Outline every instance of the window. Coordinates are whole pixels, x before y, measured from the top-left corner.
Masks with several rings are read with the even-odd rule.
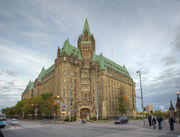
[[[70,59],[71,63],[73,63],[73,58]]]
[[[75,76],[77,77],[77,72],[75,72]]]
[[[76,80],[75,78],[74,83],[77,84],[77,79]]]
[[[77,64],[77,60],[75,60],[76,65]]]
[[[66,61],[66,57],[64,57],[64,61]]]
[[[65,69],[64,72],[65,75],[67,73]]]
[[[77,97],[77,93],[74,93],[74,97],[76,98]]]
[[[77,86],[74,86],[74,91],[77,91]]]
[[[70,75],[73,76],[73,72],[71,71],[70,70]]]
[[[72,78],[70,78],[70,83],[72,83]]]
[[[64,64],[64,67],[66,67],[66,64]]]

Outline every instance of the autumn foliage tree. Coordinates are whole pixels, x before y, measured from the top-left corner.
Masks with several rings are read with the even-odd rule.
[[[128,110],[129,112],[130,103],[128,98],[126,94],[125,95],[125,91],[123,87],[120,87],[119,90],[119,94],[117,98],[118,98],[118,105],[117,109],[120,113],[122,115],[127,114]]]
[[[31,114],[33,117],[35,113],[35,109],[39,110],[37,112],[37,113],[39,117],[49,117],[53,115],[53,98],[52,93],[45,93],[40,96],[41,97],[36,97],[28,99],[23,99],[25,100],[18,101],[16,105],[12,107],[3,108],[2,110],[2,114],[3,113],[10,117],[24,116],[26,118],[28,118],[28,114]]]

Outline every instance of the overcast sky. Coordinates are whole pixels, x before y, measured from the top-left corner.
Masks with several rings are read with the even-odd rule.
[[[82,32],[85,19],[87,17],[91,32],[94,36],[96,41],[96,53],[99,54],[102,52],[104,56],[112,60],[121,65],[125,65],[136,83],[136,94],[140,97],[139,82],[139,78],[136,72],[139,68],[142,73],[142,80],[144,100],[144,105],[151,104],[157,109],[165,110],[169,108],[169,101],[173,100],[174,106],[176,99],[176,91],[180,89],[180,4],[180,0],[93,0],[0,0],[0,109],[6,107],[13,106],[21,99],[21,95],[29,80],[35,80],[43,66],[46,68],[53,64],[56,57],[57,46],[62,47],[65,40],[69,38],[70,43],[76,47],[78,37]],[[137,108],[140,112],[140,100],[137,98]]]

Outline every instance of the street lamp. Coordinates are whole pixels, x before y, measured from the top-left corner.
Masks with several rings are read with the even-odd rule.
[[[179,91],[176,92],[177,98],[179,98]]]
[[[140,70],[135,73],[139,73],[140,83],[141,96],[140,99],[141,97],[141,102],[143,115],[143,121],[145,126],[145,124],[144,111],[143,98],[142,86],[141,77],[141,71]]]
[[[34,111],[34,107],[32,106],[35,104],[31,104],[33,110]],[[32,113],[32,120],[33,118],[33,113],[35,112],[33,112]]]

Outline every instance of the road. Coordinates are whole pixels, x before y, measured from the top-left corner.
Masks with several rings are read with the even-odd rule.
[[[127,124],[121,125],[114,125],[112,122],[108,123],[93,123],[81,124],[80,122],[68,123],[61,124],[45,122],[41,121],[26,121],[22,120],[24,121],[19,121],[19,125],[11,125],[9,122],[6,127],[2,129],[3,134],[7,137],[176,137],[179,135],[175,133],[168,133],[167,131],[163,131],[155,130],[147,128],[142,128],[141,125],[142,121],[131,121]]]

